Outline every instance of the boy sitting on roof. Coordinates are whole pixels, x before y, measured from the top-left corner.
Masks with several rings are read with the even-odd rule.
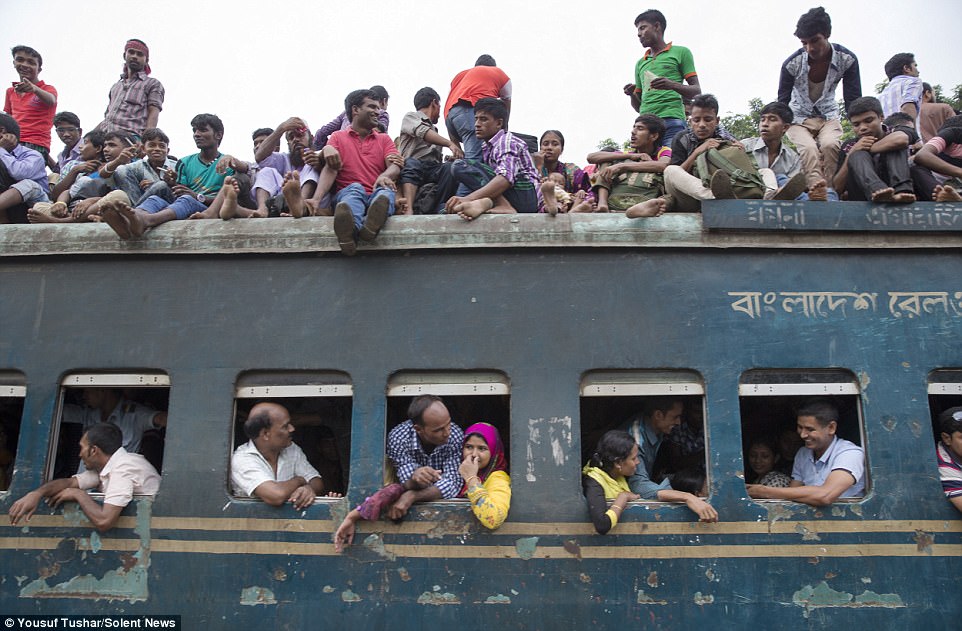
[[[838,201],[834,191],[828,191],[825,179],[818,179],[808,194],[804,192],[806,181],[805,175],[801,171],[801,160],[798,153],[784,135],[791,126],[794,116],[790,107],[776,100],[761,109],[758,130],[759,136],[742,140],[745,152],[752,157],[766,186],[765,199],[810,199],[814,201],[826,201],[830,193]],[[781,185],[784,189],[778,190]]]
[[[20,126],[12,117],[4,113],[0,113],[0,223],[26,223],[26,210],[35,203],[48,200],[47,194],[49,190],[44,157],[40,153],[19,144],[20,134]]]

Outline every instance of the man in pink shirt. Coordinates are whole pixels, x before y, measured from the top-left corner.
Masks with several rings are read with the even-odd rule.
[[[117,425],[107,422],[91,426],[80,440],[80,455],[86,470],[72,477],[51,480],[13,503],[9,510],[10,523],[15,526],[22,518],[29,522],[41,499],[46,499],[48,504],[53,507],[68,501],[77,502],[84,513],[98,531],[103,532],[115,526],[124,507],[132,500],[134,495],[155,496],[159,489],[160,476],[151,464],[141,455],[129,453],[122,447],[123,433]],[[104,494],[103,505],[99,504],[87,493],[86,489],[98,489]]]
[[[342,252],[349,257],[356,253],[357,238],[372,243],[389,216],[394,215],[395,207],[396,179],[400,172],[400,166],[390,160],[395,159],[400,163],[400,154],[389,136],[378,131],[380,106],[375,94],[369,90],[357,90],[350,93],[345,100],[345,110],[351,123],[350,128],[332,134],[322,153],[327,168],[337,171],[334,181],[335,190],[334,231]],[[322,174],[320,188],[326,180]]]

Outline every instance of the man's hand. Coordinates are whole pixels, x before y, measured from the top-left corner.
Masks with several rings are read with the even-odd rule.
[[[387,166],[392,164],[396,166],[400,169],[403,169],[404,165],[404,158],[399,154],[390,154],[385,158]]]
[[[17,525],[22,518],[28,523],[37,508],[42,497],[40,493],[36,491],[31,491],[12,504],[8,512],[11,525]]]
[[[319,172],[322,170],[324,165],[323,158],[320,152],[315,152],[306,148],[302,148],[302,158],[305,164],[313,168]]]
[[[697,514],[701,522],[718,522],[718,514],[715,509],[702,499],[693,496],[686,501],[686,505]]]
[[[175,198],[187,195],[194,197],[196,196],[193,190],[186,186],[181,184],[177,184],[172,187],[172,193]]]
[[[278,126],[277,130],[283,133],[307,127],[305,121],[299,117],[291,117]]]
[[[238,170],[238,161],[233,156],[227,155],[223,155],[218,162],[214,170],[219,174],[225,174],[228,169]]]
[[[78,495],[85,495],[86,492],[78,488],[72,487],[70,488],[66,488],[60,491],[48,499],[48,504],[53,507],[57,507],[62,503],[70,501],[78,502]]]
[[[291,502],[296,510],[300,510],[309,506],[315,502],[316,496],[315,492],[308,484],[304,484],[296,489],[292,494],[288,501]]]
[[[334,544],[336,553],[341,553],[346,547],[351,545],[356,531],[356,521],[349,516],[342,521],[334,535]]]
[[[869,151],[877,140],[874,136],[864,136],[859,138],[849,151],[851,153],[858,151]]]
[[[401,496],[389,509],[387,513],[389,519],[394,520],[399,520],[405,517],[413,502],[414,494],[412,491],[405,491]]]
[[[624,86],[623,90],[625,95],[630,96],[634,94],[637,88],[634,83],[629,83]]]
[[[128,164],[138,158],[139,150],[137,144],[123,149],[114,162],[118,165],[124,164]]]
[[[337,149],[330,145],[325,145],[321,152],[326,165],[333,170],[340,170],[342,166],[341,157]]]
[[[441,478],[441,471],[433,468],[425,466],[415,470],[410,479],[413,482],[421,488],[425,488],[434,484]]]
[[[18,94],[35,93],[37,88],[29,79],[23,78],[19,82],[14,85],[15,92]]]
[[[464,155],[463,150],[461,146],[458,142],[451,140],[448,146],[452,153],[454,159],[463,159]]]
[[[657,77],[651,80],[651,89],[668,90],[676,91],[682,84],[668,79],[664,77]]]
[[[380,188],[385,188],[396,192],[397,189],[395,181],[389,177],[384,175],[380,175],[375,181],[374,186],[375,189]]]
[[[99,199],[88,198],[81,200],[75,204],[72,212],[75,218],[81,218],[87,215]]]
[[[723,141],[716,138],[710,138],[704,142],[699,145],[691,152],[690,157],[696,156],[707,151],[711,149],[718,149]]]
[[[100,160],[88,160],[90,161],[83,162],[76,165],[71,169],[71,173],[76,172],[77,175],[84,174],[88,174],[98,170],[104,165]]]

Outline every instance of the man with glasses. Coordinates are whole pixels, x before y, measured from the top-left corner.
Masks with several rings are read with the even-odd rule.
[[[57,113],[53,120],[55,130],[59,138],[64,144],[64,148],[55,160],[48,156],[48,165],[53,172],[61,174],[63,166],[72,161],[79,160],[83,134],[79,118],[74,112],[64,111]]]

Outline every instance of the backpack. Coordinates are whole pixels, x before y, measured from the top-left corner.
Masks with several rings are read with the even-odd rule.
[[[766,188],[752,157],[741,148],[727,142],[723,142],[718,149],[711,149],[700,154],[696,160],[696,175],[701,178],[702,184],[708,189],[713,174],[720,169],[728,174],[736,199],[763,199]]]
[[[437,199],[438,193],[436,184],[432,183],[428,183],[420,187],[412,204],[413,213],[417,215],[425,215],[436,214]]]

